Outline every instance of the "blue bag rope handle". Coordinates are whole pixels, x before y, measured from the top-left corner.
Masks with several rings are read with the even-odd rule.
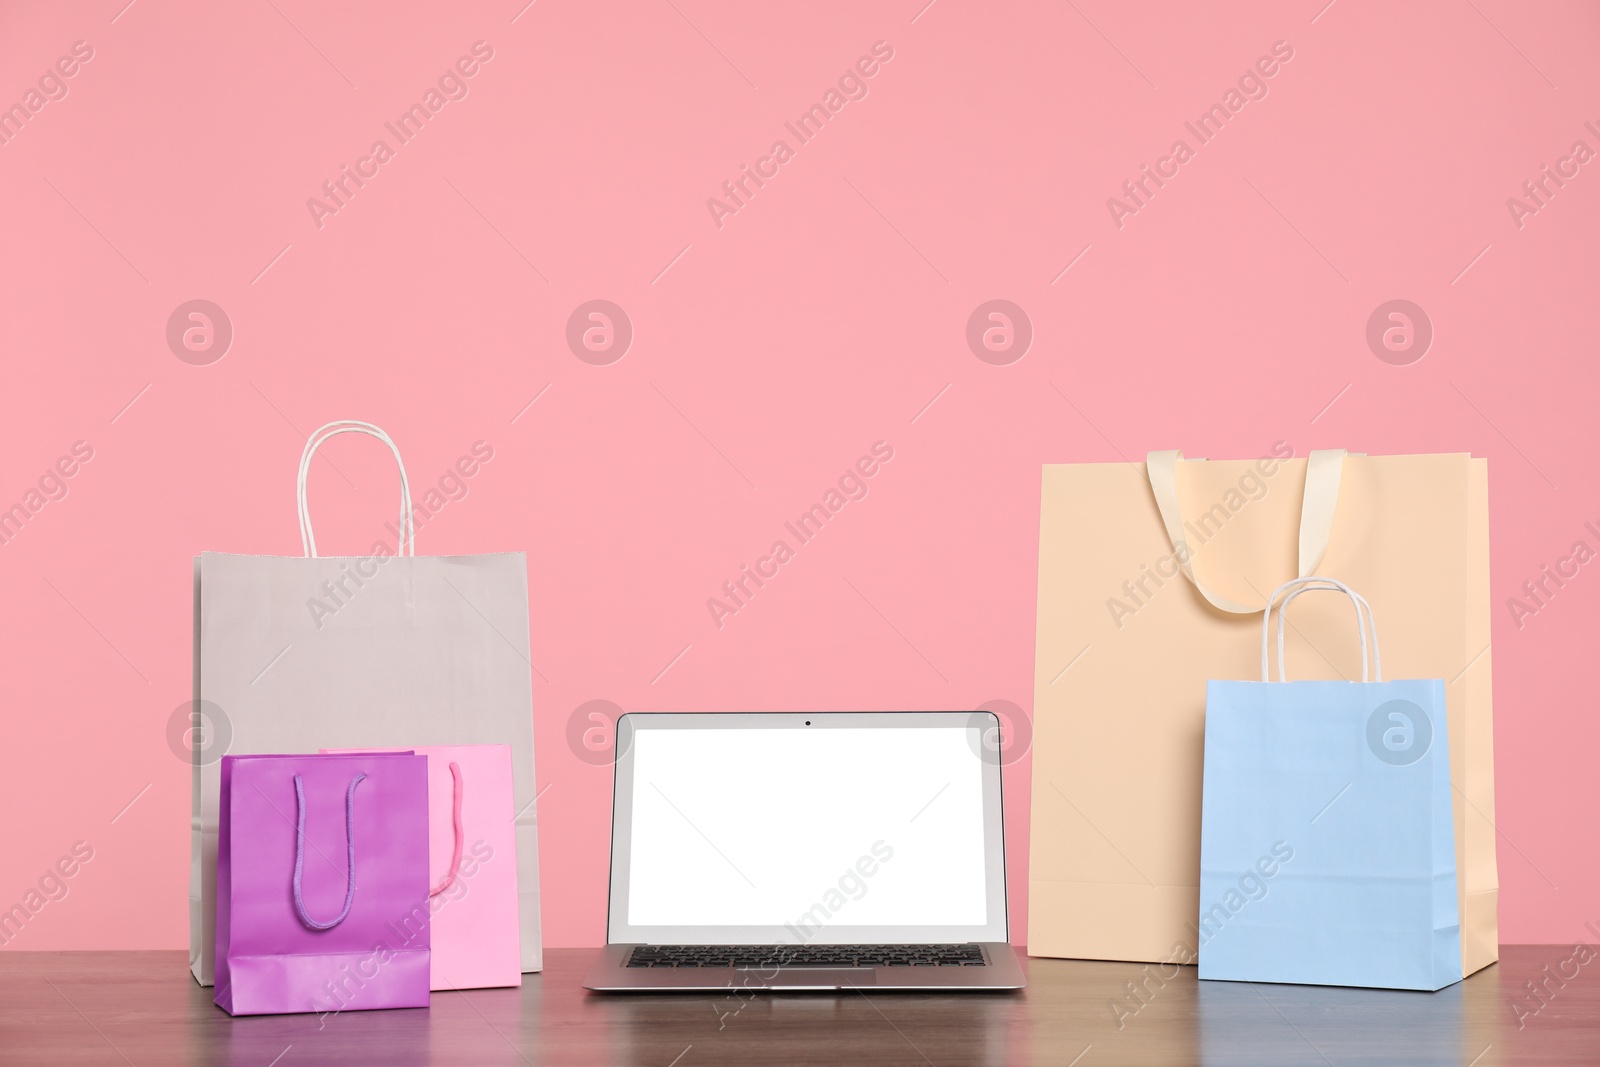
[[[342,911],[336,918],[326,922],[315,920],[307,914],[302,895],[302,882],[305,842],[305,799],[301,775],[297,773],[294,778],[297,805],[296,850],[293,877],[293,900],[297,914],[304,925],[313,930],[326,930],[334,928],[344,921],[350,912],[355,891],[355,849],[353,835],[353,798],[357,786],[368,776],[364,773],[358,774],[349,784],[346,799],[347,864],[347,891]]]
[[[1364,597],[1337,579],[1309,576],[1291,580],[1278,587],[1268,599],[1267,606],[1263,613],[1261,658],[1263,683],[1269,681],[1268,641],[1270,620],[1276,605],[1277,615],[1277,656],[1280,682],[1286,682],[1285,659],[1285,625],[1288,606],[1302,593],[1317,591],[1343,592],[1354,604],[1361,644],[1362,668],[1362,683],[1369,681],[1368,643],[1371,647],[1371,680],[1382,682],[1382,672],[1376,624],[1372,609]]]

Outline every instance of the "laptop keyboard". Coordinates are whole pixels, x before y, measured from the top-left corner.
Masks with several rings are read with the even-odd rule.
[[[928,945],[687,946],[637,946],[630,951],[626,966],[632,968],[827,967],[973,967],[986,965],[983,953],[976,944],[934,944]]]

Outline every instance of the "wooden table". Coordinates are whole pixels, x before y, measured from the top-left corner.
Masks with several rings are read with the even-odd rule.
[[[276,1067],[316,1064],[521,1064],[692,1067],[708,1064],[1030,1064],[1089,1067],[1111,1064],[1386,1064],[1600,1064],[1600,957],[1557,985],[1571,947],[1506,947],[1501,964],[1436,994],[1196,981],[1193,967],[1164,982],[1137,964],[1027,959],[1031,986],[1020,995],[790,994],[743,1000],[698,995],[596,996],[578,988],[591,950],[549,950],[544,974],[527,976],[522,989],[434,994],[431,1009],[230,1019],[189,977],[183,952],[0,953],[0,1064],[229,1064]],[[1548,965],[1552,977],[1542,1007],[1523,988]],[[1130,998],[1126,983],[1144,981],[1143,1004]],[[1521,1002],[1529,1014],[1519,1020],[1512,1004]]]

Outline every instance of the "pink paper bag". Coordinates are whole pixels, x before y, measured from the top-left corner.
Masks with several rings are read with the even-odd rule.
[[[429,851],[431,935],[431,990],[521,986],[520,935],[514,800],[511,747],[504,745],[462,745],[458,746],[415,746],[407,750],[428,758]],[[361,750],[322,750],[331,753]]]
[[[429,1006],[428,852],[419,839],[428,821],[427,765],[421,757],[400,752],[350,755],[231,755],[222,757],[215,952],[216,1003],[232,1015],[316,1012],[325,1016],[349,1010]]]

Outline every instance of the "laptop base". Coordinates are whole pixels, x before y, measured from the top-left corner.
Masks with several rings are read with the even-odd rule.
[[[635,944],[610,945],[602,949],[582,984],[584,988],[598,992],[771,992],[855,990],[868,991],[1017,990],[1026,986],[1026,977],[1011,945],[998,942],[978,943],[986,961],[985,966],[923,967],[864,966],[858,967],[817,967],[769,965],[688,968],[630,967],[626,964]]]

